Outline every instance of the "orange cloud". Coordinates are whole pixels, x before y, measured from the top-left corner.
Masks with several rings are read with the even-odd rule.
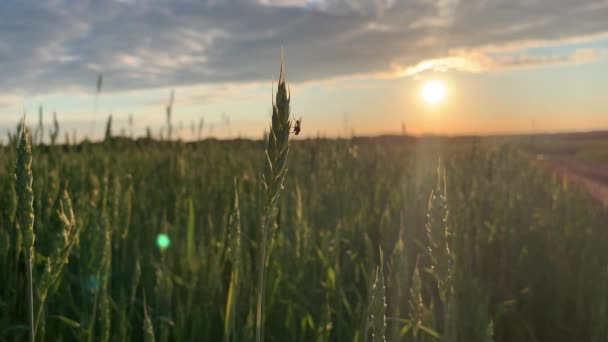
[[[392,77],[402,77],[411,76],[429,71],[442,72],[452,70],[472,73],[489,72],[497,72],[517,69],[567,64],[580,64],[592,62],[598,59],[608,57],[608,49],[602,48],[586,48],[575,50],[569,54],[545,55],[534,55],[525,53],[493,56],[487,53],[480,51],[455,51],[449,56],[424,60],[412,65],[403,67],[397,64],[392,65]]]

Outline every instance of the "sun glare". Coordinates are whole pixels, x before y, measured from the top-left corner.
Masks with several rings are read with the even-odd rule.
[[[425,101],[430,104],[436,104],[441,103],[444,99],[446,95],[446,87],[442,82],[438,81],[428,81],[424,86],[422,90],[422,95]]]

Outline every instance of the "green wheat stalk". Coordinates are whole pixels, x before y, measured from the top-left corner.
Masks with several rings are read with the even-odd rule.
[[[368,310],[368,314],[367,335],[372,342],[380,341],[382,342],[386,342],[386,291],[383,267],[383,253],[381,248],[379,252],[380,256],[379,264],[376,270],[376,274],[375,279],[372,285],[370,300]]]
[[[428,245],[426,259],[430,268],[431,277],[427,279],[432,290],[433,294],[433,303],[435,314],[435,320],[440,331],[443,332],[445,321],[445,308],[450,300],[451,290],[452,264],[452,255],[449,242],[450,238],[450,233],[448,225],[448,215],[447,188],[446,173],[439,159],[437,170],[438,180],[436,189],[431,192],[428,204],[426,231]]]
[[[228,257],[230,260],[232,269],[230,279],[228,294],[226,304],[226,311],[224,323],[224,341],[229,342],[231,332],[235,330],[236,315],[236,311],[238,300],[238,294],[242,275],[241,268],[241,228],[238,189],[235,182],[235,192],[234,207],[229,219],[228,242]]]
[[[289,148],[289,137],[291,128],[290,113],[290,101],[285,80],[284,63],[282,62],[275,102],[273,106],[272,123],[268,137],[265,166],[262,182],[265,193],[265,201],[259,250],[258,271],[256,323],[256,342],[263,342],[263,311],[265,272],[270,255],[274,238],[276,232],[275,221],[279,196],[283,188],[283,182],[287,169],[287,159]]]
[[[24,118],[22,122],[22,129],[18,145],[17,161],[15,175],[15,187],[17,195],[17,221],[23,234],[23,248],[26,254],[27,290],[28,320],[30,342],[33,342],[35,336],[34,323],[32,267],[33,261],[35,236],[33,227],[34,225],[34,218],[33,202],[34,198],[32,186],[33,181],[32,168],[32,160],[31,137]]]
[[[143,315],[144,313],[143,325],[144,341],[147,342],[155,342],[155,338],[154,329],[152,322],[148,314],[147,310],[147,306],[145,292],[144,290],[143,297]]]
[[[62,274],[64,266],[67,264],[73,248],[78,242],[78,235],[79,231],[76,227],[76,221],[72,207],[72,203],[67,191],[64,191],[63,195],[59,203],[59,209],[57,213],[62,229],[56,246],[50,257],[47,260],[45,271],[40,280],[38,291],[39,306],[36,321],[36,332],[42,314],[49,290],[59,279]]]
[[[107,121],[105,135],[104,140],[105,142],[109,142],[112,138],[112,126],[113,118],[112,114],[110,114]]]

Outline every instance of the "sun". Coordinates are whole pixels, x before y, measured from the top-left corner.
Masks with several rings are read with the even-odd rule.
[[[440,81],[434,80],[426,83],[422,89],[422,96],[425,101],[430,104],[437,104],[441,103],[444,99],[447,93],[445,85]]]

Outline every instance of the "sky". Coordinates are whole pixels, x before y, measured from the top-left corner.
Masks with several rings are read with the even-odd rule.
[[[400,133],[404,124],[409,134],[480,134],[599,130],[608,128],[608,0],[177,0],[4,0],[0,2],[0,132],[14,128],[25,111],[31,125],[38,125],[38,111],[42,108],[45,128],[50,129],[52,113],[56,113],[63,132],[91,137],[102,137],[108,115],[113,114],[115,133],[142,135],[148,127],[156,137],[165,129],[165,109],[174,90],[173,121],[176,136],[191,139],[203,122],[203,136],[232,137],[261,137],[269,125],[273,91],[283,55],[294,117],[302,117],[302,136],[340,136]],[[448,94],[440,104],[425,103],[420,91],[431,79],[444,83]],[[96,85],[99,74],[104,75],[100,94],[96,97]]]

